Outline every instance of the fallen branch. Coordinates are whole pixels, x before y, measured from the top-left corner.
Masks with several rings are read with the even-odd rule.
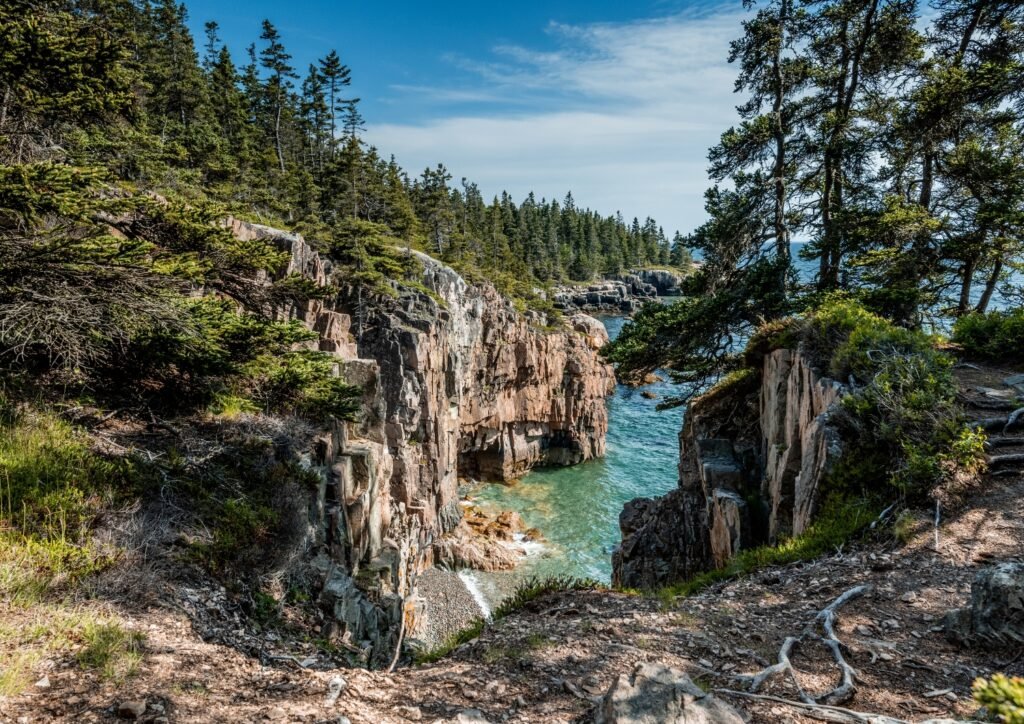
[[[869,713],[865,713],[831,705],[799,702],[779,697],[768,695],[763,695],[722,688],[715,688],[714,693],[751,699],[769,701],[809,711],[809,715],[829,721],[853,724],[909,724],[905,720],[897,719],[884,715]]]
[[[870,590],[870,586],[862,585],[848,590],[819,612],[799,636],[787,637],[779,651],[778,662],[751,676],[741,676],[736,678],[748,684],[751,692],[755,692],[769,679],[775,676],[788,673],[792,679],[801,700],[808,706],[818,706],[820,702],[832,705],[848,700],[854,694],[856,672],[845,659],[842,652],[843,645],[836,635],[834,629],[837,610],[850,601],[863,595]],[[796,673],[791,661],[791,656],[794,646],[808,639],[820,641],[828,647],[841,673],[840,683],[833,689],[818,697],[812,697],[804,691],[797,680]],[[815,634],[815,627],[820,622],[825,636]]]

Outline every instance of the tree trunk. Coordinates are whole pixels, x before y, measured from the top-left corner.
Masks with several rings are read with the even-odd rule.
[[[961,283],[961,288],[957,311],[957,316],[962,316],[968,312],[970,305],[970,297],[972,289],[974,274],[976,270],[978,257],[974,255],[966,260],[961,271],[962,276]]]
[[[996,260],[991,274],[986,283],[986,285],[975,311],[982,313],[986,312],[992,296],[1000,276],[1003,264],[1002,258]]]
[[[277,104],[275,122],[275,142],[277,157],[278,157],[280,170],[282,174],[285,172],[285,167],[282,148],[280,132],[282,109],[282,104],[279,97]]]
[[[778,46],[773,58],[773,77],[775,88],[773,111],[775,126],[774,130],[776,150],[774,169],[775,193],[774,226],[776,241],[776,253],[779,259],[784,259],[788,268],[790,259],[789,234],[785,222],[785,206],[786,196],[785,173],[786,156],[785,131],[782,113],[785,89],[781,66],[781,56],[785,41],[788,4],[788,0],[781,0],[779,15],[779,37]],[[783,271],[782,289],[785,285],[785,271]]]

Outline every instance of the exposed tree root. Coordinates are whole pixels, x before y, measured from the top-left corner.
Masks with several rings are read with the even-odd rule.
[[[715,688],[714,693],[758,700],[770,701],[806,710],[808,716],[826,721],[837,722],[844,724],[908,724],[905,720],[897,719],[883,715],[859,712],[841,707],[823,704],[798,702],[775,696],[757,694],[721,688]]]
[[[836,635],[834,629],[837,610],[850,601],[863,595],[870,590],[870,586],[864,585],[849,589],[818,613],[815,618],[800,635],[787,637],[779,651],[778,662],[751,676],[737,677],[748,684],[751,692],[756,692],[769,679],[775,676],[788,673],[791,677],[801,700],[808,706],[818,706],[820,701],[830,705],[841,703],[849,699],[854,694],[856,672],[845,659],[842,653],[843,644]],[[819,697],[812,697],[803,690],[798,681],[790,658],[794,647],[807,640],[816,640],[826,644],[842,674],[839,685]],[[819,622],[825,635],[819,635],[814,631]]]
[[[1024,413],[1024,407],[1015,410],[1009,414],[1007,421],[1002,431],[1004,435],[1008,433],[1010,429],[1016,425],[1021,417]]]

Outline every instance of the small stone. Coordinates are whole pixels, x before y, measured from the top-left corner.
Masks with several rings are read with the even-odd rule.
[[[499,681],[492,681],[485,686],[485,690],[487,693],[497,697],[501,697],[505,694],[506,690],[505,684]]]
[[[905,603],[912,603],[916,601],[918,597],[914,591],[908,591],[901,596],[900,600]]]
[[[124,701],[118,706],[117,713],[120,718],[131,719],[136,719],[144,715],[147,707],[146,701],[141,700]]]
[[[932,698],[945,697],[947,694],[952,693],[952,689],[944,689],[940,690],[933,690],[925,693],[922,695],[926,698]]]
[[[346,686],[346,682],[344,678],[340,676],[333,676],[328,683],[328,693],[325,699],[325,705],[330,706],[335,703]]]
[[[711,661],[702,658],[698,662],[699,665],[705,668],[709,669],[713,669],[715,667]]]
[[[287,718],[287,714],[283,708],[279,707],[273,707],[264,713],[264,720],[277,721]]]
[[[528,704],[522,695],[518,695],[515,700],[515,703],[518,708],[525,708]]]
[[[35,687],[41,689],[48,689],[52,686],[48,677],[49,676],[44,676],[39,680],[35,683]]]
[[[422,712],[418,707],[410,706],[406,706],[397,706],[394,710],[396,714],[410,721],[420,721],[422,718]]]
[[[894,630],[899,629],[900,625],[898,621],[894,619],[890,619],[883,622],[883,626]]]
[[[860,624],[855,627],[857,633],[863,636],[872,636],[873,632],[870,627],[862,624]]]
[[[83,701],[82,697],[76,695],[72,695],[66,699],[66,704],[70,706],[76,706]]]
[[[954,692],[950,691],[945,694],[945,698],[948,700],[953,701],[957,701],[958,697]]]
[[[456,724],[489,724],[489,722],[481,711],[477,709],[464,709],[455,718]]]

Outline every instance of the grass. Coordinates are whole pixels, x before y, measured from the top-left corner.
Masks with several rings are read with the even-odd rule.
[[[18,695],[40,678],[38,667],[43,661],[65,656],[76,650],[75,659],[82,670],[96,671],[104,680],[120,683],[136,673],[143,658],[144,635],[128,629],[118,617],[84,606],[72,606],[62,603],[38,603],[29,609],[18,609],[8,606],[0,610],[0,663],[0,696]]]
[[[142,660],[142,649],[145,637],[139,632],[127,630],[116,622],[104,621],[87,623],[82,632],[86,646],[78,653],[77,660],[83,668],[98,671],[105,680],[119,682],[132,675],[136,672]]]
[[[827,501],[814,523],[802,534],[774,546],[763,546],[741,551],[728,562],[724,567],[700,573],[684,581],[664,588],[655,593],[660,600],[669,600],[694,594],[716,583],[744,576],[770,566],[779,566],[811,559],[836,550],[877,517],[877,506],[868,501],[834,498]]]
[[[602,589],[604,585],[594,580],[563,576],[542,579],[532,578],[523,583],[493,611],[491,621],[498,621],[519,610],[535,599],[550,593]],[[445,657],[460,646],[478,637],[484,630],[486,623],[483,619],[475,619],[465,628],[459,631],[434,648],[417,654],[414,661],[418,664],[426,664],[433,663]],[[546,637],[539,635],[531,635],[526,642],[527,648],[538,648],[550,644]],[[484,653],[485,658],[489,656],[505,657],[513,654],[515,650],[504,647],[491,647],[496,649],[493,654]]]
[[[443,658],[462,645],[478,637],[484,631],[485,623],[483,619],[478,618],[473,620],[468,626],[455,633],[439,645],[430,650],[418,653],[415,658],[416,664],[426,664],[433,663]]]
[[[139,469],[130,460],[105,458],[90,450],[88,436],[47,410],[15,410],[0,398],[0,597],[11,603],[27,605],[40,600],[49,593],[70,585],[109,566],[117,558],[117,551],[97,544],[92,538],[92,530],[98,517],[138,489]]]

